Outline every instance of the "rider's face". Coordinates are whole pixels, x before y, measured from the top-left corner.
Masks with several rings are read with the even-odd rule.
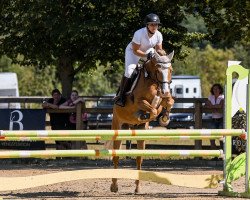
[[[150,31],[150,32],[155,33],[159,26],[157,23],[149,23],[147,26]]]

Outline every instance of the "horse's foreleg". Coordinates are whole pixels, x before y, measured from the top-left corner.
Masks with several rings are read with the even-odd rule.
[[[138,106],[139,110],[145,111],[145,112],[149,113],[149,116],[143,117],[145,116],[139,116],[139,119],[137,120],[141,121],[147,119],[152,119],[156,118],[158,113],[157,114],[157,109],[151,106],[149,102],[148,101],[143,99],[144,100],[140,100],[136,103],[138,103]]]
[[[141,167],[143,159],[142,156],[137,156],[136,158],[137,170],[141,170]],[[141,140],[138,140],[137,143],[137,149],[143,149],[141,150],[145,149],[145,141]],[[136,186],[135,193],[139,193],[140,191],[140,187],[139,180],[136,180],[135,182]]]
[[[118,189],[117,178],[112,178],[112,183],[110,188],[111,192],[118,192]],[[114,156],[113,159],[114,169],[117,169],[118,168],[119,156]],[[114,141],[113,145],[113,149],[120,149],[121,145],[122,142],[120,141]]]
[[[162,102],[161,107],[162,105],[165,109],[165,110],[162,116],[159,120],[160,125],[163,126],[167,126],[169,124],[170,120],[170,111],[174,104],[174,100],[171,96],[167,98],[163,101]]]

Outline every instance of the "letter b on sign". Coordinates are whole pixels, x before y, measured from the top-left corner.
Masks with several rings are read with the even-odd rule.
[[[21,122],[23,118],[23,115],[21,111],[19,110],[15,110],[11,112],[10,115],[10,119],[9,130],[13,130],[15,124],[15,128],[17,125],[19,128],[20,129],[14,128],[17,130],[23,130],[23,123]]]

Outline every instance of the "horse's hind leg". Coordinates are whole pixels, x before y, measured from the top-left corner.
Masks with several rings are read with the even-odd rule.
[[[117,178],[112,178],[112,183],[110,187],[111,192],[118,192],[118,189]],[[117,169],[118,167],[119,160],[119,156],[114,156],[113,159],[114,169]],[[122,142],[123,141],[114,141],[113,145],[113,149],[120,149]]]
[[[142,156],[137,156],[136,159],[137,170],[141,170],[142,163],[143,159]],[[143,140],[138,140],[137,143],[137,149],[143,149],[141,150],[145,149],[145,141]],[[136,180],[135,182],[136,186],[135,193],[139,193],[140,191],[140,187],[139,180]],[[140,129],[145,129],[146,125],[145,127],[145,124],[141,125],[137,128]]]
[[[142,156],[137,156],[136,158],[137,170],[141,170],[141,167],[143,159]],[[137,143],[137,149],[145,149],[145,141],[143,140],[138,140]],[[135,182],[136,186],[135,193],[139,193],[140,191],[140,187],[139,180],[136,180]]]
[[[113,111],[112,129],[113,130],[119,130],[121,127],[117,117],[116,112]],[[112,178],[112,183],[110,187],[111,192],[118,192],[118,189],[117,178]],[[113,141],[113,149],[120,149],[121,145],[122,142],[120,141]],[[118,156],[114,156],[113,159],[114,169],[117,169],[118,167],[119,158]]]
[[[111,187],[110,188],[111,192],[117,192],[118,190],[117,178],[113,178],[112,181]],[[118,168],[119,160],[119,156],[114,156],[113,159],[114,169],[117,169]],[[121,147],[122,141],[114,141],[113,145],[113,149],[120,149]],[[122,124],[121,129],[129,129],[129,125],[127,124]],[[117,126],[116,128],[118,128]]]

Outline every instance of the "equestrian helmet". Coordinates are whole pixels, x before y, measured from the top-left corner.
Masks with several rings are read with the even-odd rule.
[[[162,24],[160,22],[159,16],[158,18],[158,15],[151,13],[149,14],[145,17],[144,23],[145,21],[145,24],[152,23]]]

